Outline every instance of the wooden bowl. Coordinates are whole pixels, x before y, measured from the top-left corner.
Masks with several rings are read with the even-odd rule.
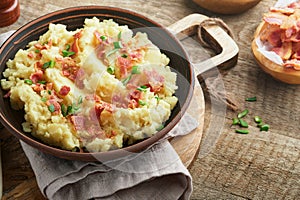
[[[258,47],[256,43],[256,38],[258,38],[261,32],[267,27],[265,22],[262,22],[257,28],[257,29],[254,35],[254,39],[252,42],[252,51],[257,62],[262,69],[276,79],[289,84],[300,84],[300,71],[295,70],[291,68],[286,68],[281,65],[275,63],[267,58],[259,51],[258,52]]]
[[[14,23],[18,19],[20,15],[20,11],[19,0],[3,0],[1,1],[0,10],[0,27],[8,26]]]
[[[59,23],[67,25],[68,30],[74,30],[82,27],[85,18],[97,17],[101,20],[106,19],[112,19],[122,25],[127,25],[131,29],[147,33],[150,40],[160,48],[162,52],[166,54],[170,59],[170,65],[173,71],[177,73],[177,81],[178,89],[175,94],[179,99],[178,103],[172,111],[170,118],[166,123],[164,128],[153,136],[130,146],[119,149],[106,152],[89,153],[73,152],[53,147],[43,143],[25,132],[23,132],[21,124],[24,120],[24,113],[12,109],[8,99],[3,98],[6,91],[0,90],[0,121],[10,132],[23,141],[43,152],[65,159],[87,161],[105,161],[121,157],[129,154],[133,152],[141,152],[151,145],[155,143],[165,136],[179,121],[189,105],[193,93],[194,83],[194,74],[186,53],[181,45],[175,37],[166,29],[157,23],[139,14],[126,10],[112,7],[90,6],[84,6],[65,9],[48,14],[30,22],[15,32],[2,46],[0,50],[0,78],[3,78],[2,72],[5,70],[8,59],[13,59],[17,51],[26,47],[29,42],[37,39],[48,30],[49,23]]]
[[[204,8],[210,11],[221,14],[236,14],[244,12],[259,3],[262,0],[193,0],[194,2],[203,8]]]

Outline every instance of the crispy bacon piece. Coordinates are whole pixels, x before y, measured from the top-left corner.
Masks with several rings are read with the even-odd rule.
[[[296,70],[300,70],[300,60],[294,59],[290,59],[292,60],[288,60],[282,65],[287,68],[292,68]]]
[[[263,18],[263,20],[269,24],[273,25],[277,25],[280,26],[288,16],[285,15],[281,13],[274,12],[270,12],[270,13],[265,14]]]
[[[30,58],[34,58],[34,56],[32,52],[29,52],[27,56]]]
[[[104,41],[101,39],[101,35],[96,29],[94,32],[94,35],[96,39],[99,43],[102,43]]]
[[[75,52],[76,54],[80,51],[79,44],[79,39],[80,39],[82,35],[82,31],[80,31],[73,36],[74,37],[74,41],[71,47],[71,51]]]
[[[31,79],[33,83],[37,83],[39,81],[43,79],[43,71],[41,70],[37,70],[36,72],[31,74],[30,79]]]
[[[157,72],[158,71],[153,70],[151,71],[145,71],[145,73],[148,78],[149,85],[150,87],[150,91],[154,92],[155,93],[159,92],[162,89],[164,81],[164,77]]]
[[[70,116],[70,120],[71,122],[74,126],[75,130],[84,130],[85,128],[85,117],[83,116],[72,115],[74,116]]]
[[[286,8],[281,8],[271,7],[270,10],[272,12],[283,13],[281,14],[289,15],[293,14],[295,11],[295,9],[293,8],[288,7]]]
[[[131,60],[130,60],[126,58],[124,58],[120,56],[119,58],[118,56],[117,62],[117,66],[118,66],[120,70],[120,74],[121,78],[127,77],[128,73],[128,70],[130,70],[132,66],[132,64]]]
[[[292,57],[292,42],[285,42],[287,43],[282,43],[284,44],[280,47],[276,47],[271,50],[273,51],[280,56],[283,60],[287,60],[290,59],[291,55]]]
[[[62,86],[59,92],[60,95],[65,96],[69,93],[71,88],[67,86],[63,86],[63,88]]]
[[[279,27],[279,26],[272,25],[268,25],[260,35],[260,37],[261,41],[266,42],[266,41],[270,43],[272,46],[277,47],[282,45],[281,36],[282,32]]]
[[[54,107],[54,112],[51,113],[55,114],[59,114],[61,111],[61,107],[58,101],[60,99],[53,98],[51,98],[47,100],[46,105],[48,106],[53,105]]]

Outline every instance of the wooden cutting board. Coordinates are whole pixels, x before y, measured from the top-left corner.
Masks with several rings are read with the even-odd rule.
[[[0,132],[3,175],[3,199],[44,199],[37,185],[35,177],[30,165],[22,149],[18,140],[5,129],[1,129]],[[204,121],[205,105],[203,92],[198,80],[195,84],[194,94],[187,112],[198,121],[199,125],[194,131],[186,135],[174,138],[170,142],[180,157],[184,165],[188,168],[192,165],[193,161],[197,155],[201,141],[203,131]],[[221,52],[221,53],[202,63],[197,64],[195,70],[197,75],[201,72],[208,70],[216,66],[221,66],[226,67],[234,65],[237,59],[238,49],[236,45],[223,29],[217,26],[211,26],[207,27],[204,27],[204,38],[213,48],[217,53]],[[183,33],[187,36],[188,35],[195,34],[198,26],[204,20],[208,17],[198,14],[193,14],[177,22],[169,27],[170,30],[176,33]],[[205,70],[197,68],[202,65],[206,66]]]

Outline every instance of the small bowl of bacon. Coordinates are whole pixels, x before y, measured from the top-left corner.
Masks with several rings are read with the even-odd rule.
[[[300,12],[300,1],[290,1],[289,3],[281,1],[278,1],[275,7],[270,8],[270,11],[263,16],[263,22],[257,27],[252,44],[252,50],[255,58],[262,69],[276,79],[289,84],[300,84],[300,26],[299,22]]]

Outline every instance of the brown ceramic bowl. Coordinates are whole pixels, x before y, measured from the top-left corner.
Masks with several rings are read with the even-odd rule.
[[[166,123],[164,128],[153,136],[130,146],[125,147],[121,149],[106,152],[90,153],[71,152],[47,145],[36,139],[29,134],[23,132],[21,124],[24,120],[24,113],[22,112],[13,110],[8,99],[2,98],[7,91],[0,90],[0,119],[2,123],[13,135],[30,145],[45,153],[51,154],[64,159],[87,161],[108,160],[120,157],[132,152],[140,152],[161,139],[177,124],[186,110],[193,94],[194,82],[194,75],[186,53],[181,45],[173,35],[163,27],[157,23],[139,14],[130,11],[112,7],[90,6],[84,6],[65,9],[48,14],[30,22],[19,29],[4,43],[0,49],[0,62],[1,80],[3,77],[2,72],[5,70],[8,59],[13,59],[16,53],[20,49],[24,49],[29,42],[38,39],[38,37],[47,31],[49,23],[59,23],[67,25],[68,30],[74,30],[82,27],[85,18],[97,17],[100,19],[112,19],[118,23],[124,25],[128,25],[129,28],[134,29],[147,33],[151,41],[159,47],[170,59],[170,65],[173,71],[177,73],[178,78],[177,81],[178,89],[175,94],[179,98],[179,102],[173,110],[170,118]]]

